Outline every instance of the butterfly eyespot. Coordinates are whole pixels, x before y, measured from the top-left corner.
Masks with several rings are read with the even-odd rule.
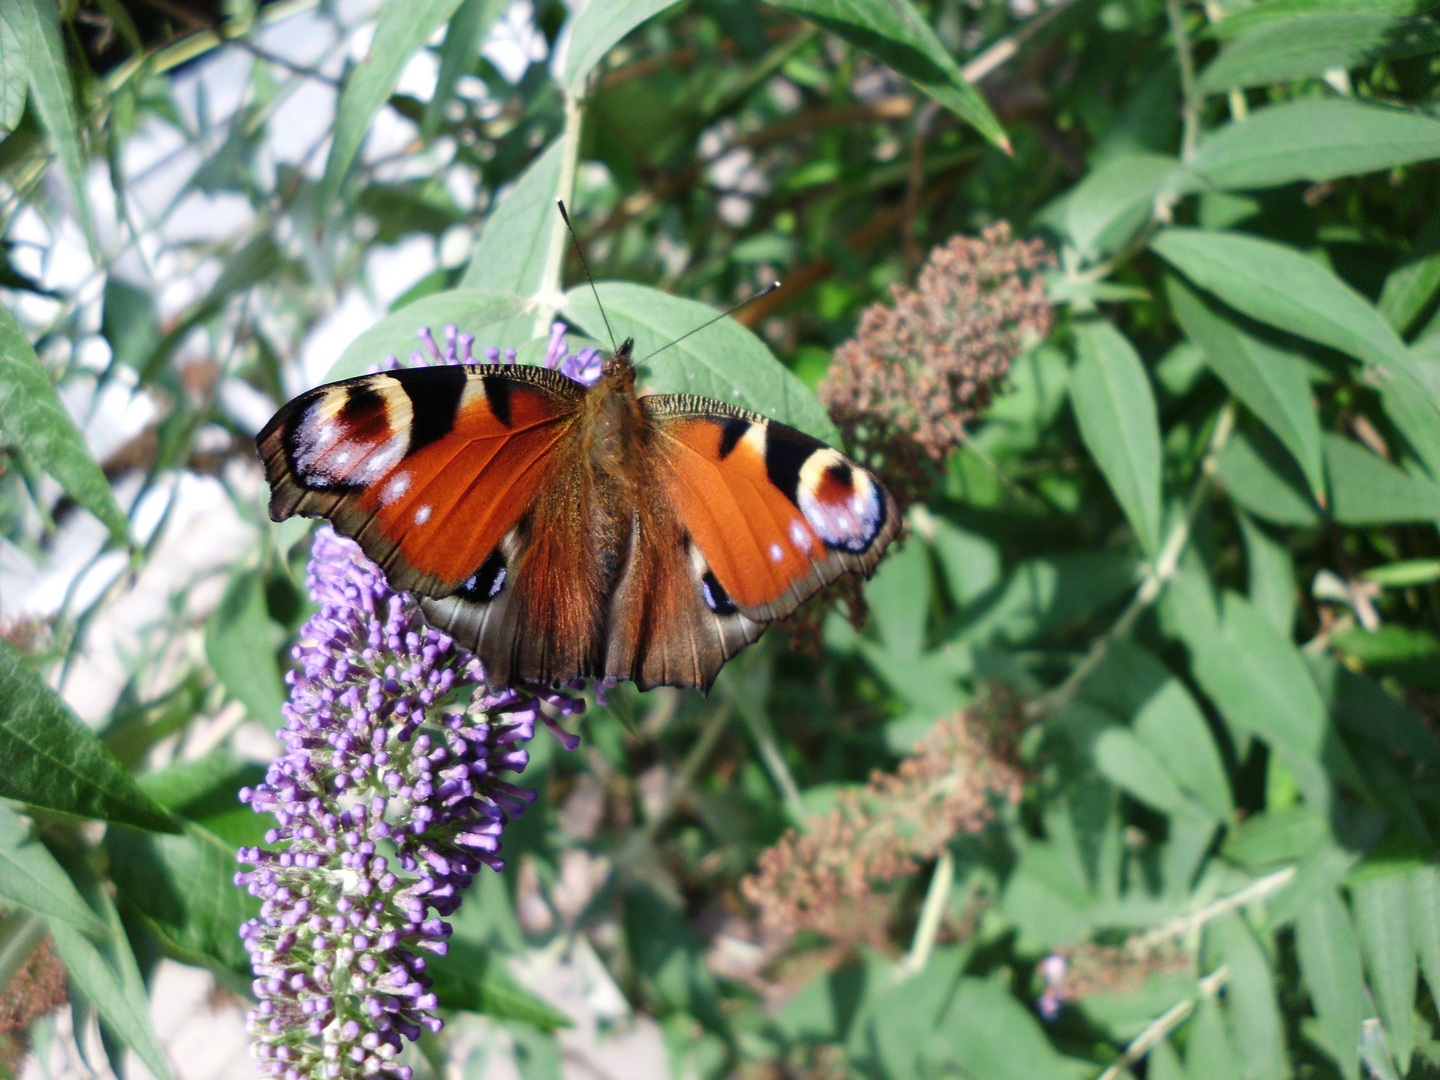
[[[459,590],[459,594],[468,600],[484,603],[494,599],[503,589],[507,575],[507,567],[503,556],[497,551],[491,554],[476,572],[467,579]]]
[[[851,465],[836,451],[827,448],[815,451],[800,469],[797,503],[807,523],[826,545],[856,553],[865,552],[885,524],[885,503],[880,490],[868,473]]]
[[[713,613],[721,615],[730,615],[738,613],[738,609],[712,572],[706,571],[701,578],[701,592],[706,605]]]

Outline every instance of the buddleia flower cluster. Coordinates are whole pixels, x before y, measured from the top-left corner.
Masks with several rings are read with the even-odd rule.
[[[300,630],[280,736],[284,749],[258,788],[241,790],[241,800],[276,819],[262,846],[241,848],[236,883],[261,900],[260,913],[239,930],[251,958],[257,1004],[247,1017],[262,1075],[292,1080],[378,1076],[410,1080],[411,1070],[397,1061],[404,1041],[442,1027],[426,966],[446,950],[450,916],[481,867],[501,869],[500,840],[506,824],[534,795],[502,777],[527,767],[527,744],[539,723],[550,727],[569,750],[578,743],[552,716],[575,715],[585,704],[574,692],[550,689],[488,691],[480,661],[449,637],[426,626],[412,597],[390,589],[383,574],[354,543],[323,526],[313,542],[306,587],[319,609]],[[545,364],[587,383],[599,375],[596,350],[567,355],[563,324],[555,324]],[[450,326],[442,349],[427,328],[419,333],[434,363],[474,363],[473,339]],[[491,350],[485,361],[514,363],[514,351]]]

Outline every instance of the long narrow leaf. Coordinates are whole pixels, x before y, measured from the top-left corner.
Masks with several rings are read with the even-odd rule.
[[[5,20],[13,32],[28,63],[30,87],[41,122],[55,147],[62,171],[75,203],[79,221],[93,249],[97,244],[85,186],[85,161],[74,94],[58,17],[58,5],[48,0],[6,0]]]
[[[69,414],[21,328],[9,311],[0,305],[0,438],[21,448],[33,463],[54,477],[75,501],[96,515],[104,523],[118,543],[127,543],[128,521],[115,500],[108,481],[91,454],[83,436]]]
[[[22,819],[8,807],[0,805],[0,895],[8,901],[50,918],[66,922],[91,935],[104,933],[104,927],[87,905],[60,865],[43,845],[30,837],[30,832]]]
[[[406,64],[411,57],[456,10],[461,0],[411,0],[405,3],[391,3],[383,6],[368,55],[351,73],[340,95],[333,132],[333,141],[316,197],[316,204],[326,213],[360,149],[373,120],[393,91]]]
[[[674,5],[678,0],[605,0],[605,2],[586,4],[575,21],[565,65],[562,81],[568,93],[579,96],[583,93],[588,76],[610,49],[641,23]]]
[[[1161,484],[1160,434],[1155,402],[1144,367],[1130,342],[1106,320],[1092,320],[1076,325],[1077,360],[1070,381],[1072,406],[1086,447],[1105,477],[1145,551],[1154,556],[1159,550]]]
[[[174,831],[176,826],[168,814],[142,791],[114,757],[74,715],[60,697],[27,664],[21,654],[7,642],[0,640],[0,762],[0,795],[61,812],[128,824],[147,830]]]
[[[965,78],[959,66],[921,13],[907,0],[775,0],[776,6],[796,12],[882,61],[915,83],[923,91],[977,129],[989,141],[1009,152],[1010,143],[1000,124],[979,92]]]

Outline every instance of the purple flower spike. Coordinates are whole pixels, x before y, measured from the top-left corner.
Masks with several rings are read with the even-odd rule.
[[[411,1069],[396,1061],[405,1041],[441,1027],[425,956],[445,954],[451,929],[441,918],[452,914],[481,867],[503,868],[498,852],[504,826],[536,796],[498,775],[524,770],[537,721],[550,728],[569,750],[579,742],[554,719],[583,711],[584,700],[554,689],[488,691],[480,661],[449,637],[426,626],[412,597],[391,590],[381,570],[353,543],[324,526],[314,539],[306,587],[319,609],[299,632],[280,734],[285,750],[256,789],[241,789],[240,799],[276,819],[262,847],[241,848],[235,882],[261,900],[260,915],[239,929],[251,958],[257,1007],[247,1017],[260,1076],[284,1080],[411,1080]],[[448,325],[443,349],[428,328],[420,330],[416,363],[474,363],[473,338]],[[583,382],[599,376],[596,350],[566,356],[564,326],[557,324],[546,363]],[[499,362],[499,350],[486,349],[486,361]]]

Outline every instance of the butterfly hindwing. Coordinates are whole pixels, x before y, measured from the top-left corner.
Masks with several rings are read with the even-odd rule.
[[[339,532],[357,540],[367,555],[385,570],[391,586],[426,596],[448,596],[477,574],[532,504],[563,454],[559,452],[574,433],[584,388],[554,371],[530,366],[450,365],[382,372],[319,387],[287,404],[256,438],[271,490],[270,514],[277,521],[295,514],[328,518]]]
[[[790,615],[804,600],[848,571],[868,576],[901,525],[896,504],[872,474],[832,448],[792,428],[712,400],[683,395],[643,397],[640,402],[655,429],[650,482],[660,538],[664,586],[635,591],[653,606],[668,589],[675,609],[690,606],[677,640],[689,642],[698,676],[685,684],[707,687],[726,658],[759,635],[765,623]],[[636,622],[624,617],[624,592],[617,589],[610,622]],[[639,635],[638,653],[654,652],[656,631]],[[663,544],[684,548],[679,554],[665,555]]]

